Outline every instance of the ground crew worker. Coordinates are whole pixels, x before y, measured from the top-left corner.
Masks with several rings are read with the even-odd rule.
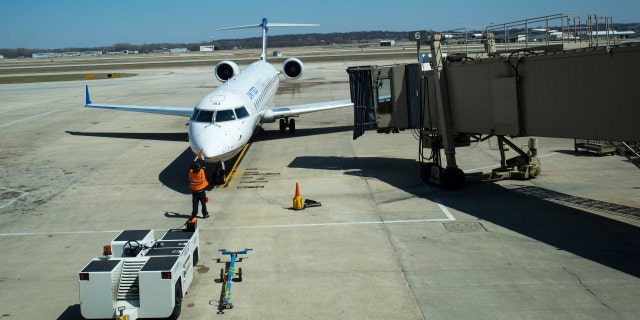
[[[206,193],[205,189],[208,185],[205,172],[201,165],[194,161],[189,172],[189,178],[190,184],[189,186],[192,192],[192,209],[191,218],[196,217],[198,210],[198,202],[200,202],[202,206],[202,212],[203,218],[208,218],[209,216],[206,206]]]

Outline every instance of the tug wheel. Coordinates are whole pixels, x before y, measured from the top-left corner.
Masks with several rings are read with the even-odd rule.
[[[180,283],[177,283],[175,287],[175,302],[174,307],[172,313],[167,319],[170,320],[177,320],[179,317],[181,313],[182,296],[182,292]]]

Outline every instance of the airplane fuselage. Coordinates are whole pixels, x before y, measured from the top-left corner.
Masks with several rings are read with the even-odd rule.
[[[279,82],[278,72],[270,63],[261,60],[252,63],[243,69],[236,75],[220,85],[200,100],[195,107],[189,122],[189,140],[192,151],[197,154],[201,151],[206,162],[214,162],[225,161],[234,157],[248,142],[266,110],[273,106]]]

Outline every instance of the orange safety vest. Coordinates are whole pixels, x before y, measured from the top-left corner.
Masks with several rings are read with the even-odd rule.
[[[200,169],[197,173],[194,173],[192,169],[189,172],[190,189],[193,191],[198,191],[202,190],[209,185],[206,179],[204,170]]]

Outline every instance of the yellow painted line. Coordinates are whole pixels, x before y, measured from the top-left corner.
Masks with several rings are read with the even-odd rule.
[[[231,180],[230,177],[232,177],[234,174],[238,166],[244,155],[250,144],[251,143],[247,143],[243,148],[234,164],[231,169],[229,176],[224,185],[220,186],[220,190],[226,188],[229,184]]]

